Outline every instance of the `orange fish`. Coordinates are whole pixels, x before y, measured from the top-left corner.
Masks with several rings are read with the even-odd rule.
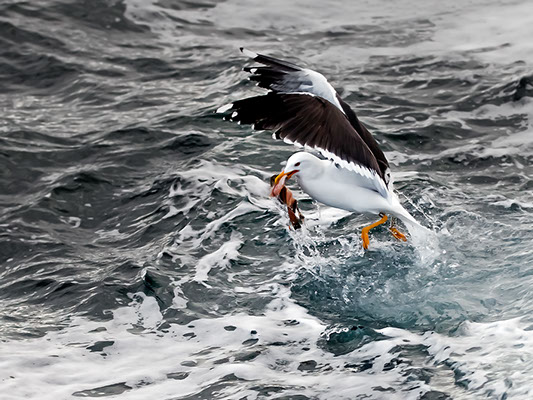
[[[293,197],[292,193],[285,185],[286,176],[282,177],[276,185],[275,180],[278,175],[273,175],[270,179],[270,184],[272,188],[270,195],[273,197],[277,197],[279,201],[287,206],[288,213],[291,224],[294,229],[300,229],[302,225],[304,218],[299,209],[297,204],[297,200]]]

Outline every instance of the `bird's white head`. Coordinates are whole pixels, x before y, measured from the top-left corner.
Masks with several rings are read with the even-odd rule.
[[[276,185],[284,176],[288,179],[293,176],[296,176],[298,178],[304,178],[307,176],[311,177],[317,175],[321,166],[320,159],[313,155],[309,153],[305,152],[300,152],[294,154],[288,159],[285,167],[281,173],[277,176],[275,181]]]

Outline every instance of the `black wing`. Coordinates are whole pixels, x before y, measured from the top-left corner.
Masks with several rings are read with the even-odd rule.
[[[255,61],[266,66],[264,67],[245,67],[244,71],[251,73],[249,80],[257,82],[257,86],[264,88],[276,93],[307,93],[324,98],[334,105],[345,114],[354,129],[364,141],[377,160],[381,174],[387,185],[390,179],[390,173],[389,164],[383,152],[374,138],[364,125],[360,122],[352,108],[345,102],[341,98],[323,75],[315,71],[301,67],[295,64],[268,56],[255,53],[241,47],[241,52]]]
[[[374,155],[378,163],[380,169],[381,175],[384,179],[386,184],[388,185],[390,180],[390,170],[389,163],[374,137],[360,121],[350,106],[339,97],[337,97],[344,111],[352,126],[367,145]]]
[[[347,169],[367,178],[372,186],[386,197],[388,190],[377,160],[368,146],[354,129],[344,113],[329,102],[320,97],[309,94],[281,93],[270,93],[266,95],[248,98],[220,108],[218,112],[227,113],[230,120],[245,124],[252,124],[255,130],[275,130],[275,138],[282,139],[286,142],[313,149]]]

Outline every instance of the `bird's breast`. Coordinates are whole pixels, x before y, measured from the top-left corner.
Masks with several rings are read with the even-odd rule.
[[[303,191],[310,195],[313,199],[330,206],[354,212],[376,214],[384,211],[390,207],[389,202],[376,191],[357,184],[357,180],[348,180],[328,174],[323,174],[316,178],[303,176],[298,178],[298,182]]]

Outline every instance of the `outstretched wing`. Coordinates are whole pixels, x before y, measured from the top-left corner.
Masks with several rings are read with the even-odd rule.
[[[345,114],[327,100],[309,93],[268,93],[270,94],[240,100],[222,107],[217,112],[226,113],[230,120],[245,124],[253,124],[253,128],[257,130],[273,130],[275,137],[289,143],[315,150],[344,168],[356,173],[365,179],[369,188],[377,191],[385,197],[390,195],[375,156],[350,123]]]
[[[331,103],[345,114],[353,128],[366,144],[377,160],[381,174],[387,185],[390,179],[390,171],[388,162],[384,154],[376,141],[364,125],[360,122],[355,113],[347,103],[342,100],[335,90],[323,75],[313,70],[301,67],[293,63],[277,59],[269,56],[258,54],[240,47],[242,53],[257,62],[266,66],[263,67],[245,67],[243,70],[250,73],[249,80],[257,82],[257,86],[267,89],[275,93],[308,93],[323,98]]]
[[[265,88],[274,92],[285,93],[309,93],[321,97],[330,102],[344,113],[336,91],[329,83],[323,75],[313,70],[304,68],[292,63],[252,52],[244,48],[240,48],[241,52],[255,61],[267,66],[263,67],[245,67],[243,70],[250,73],[249,80],[257,82],[257,86]]]

